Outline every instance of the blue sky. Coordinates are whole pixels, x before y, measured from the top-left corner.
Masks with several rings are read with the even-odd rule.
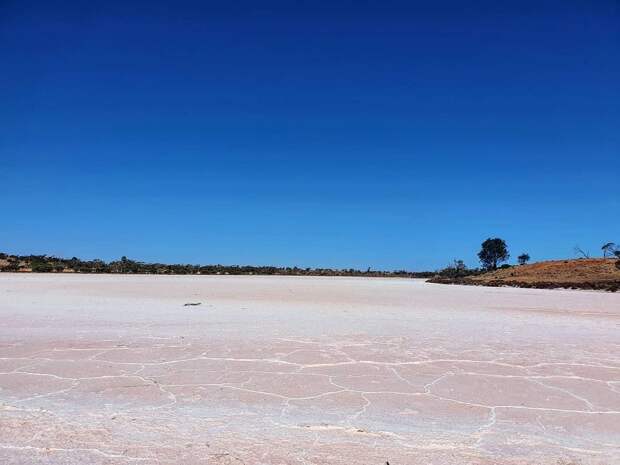
[[[287,2],[122,2],[93,7],[82,2],[3,1],[0,9],[0,251],[112,259],[124,255],[145,261],[425,269],[436,269],[459,257],[474,267],[480,243],[488,237],[505,237],[514,258],[525,250],[535,259],[572,257],[575,244],[596,254],[605,241],[620,241],[620,20],[617,1],[589,2]]]

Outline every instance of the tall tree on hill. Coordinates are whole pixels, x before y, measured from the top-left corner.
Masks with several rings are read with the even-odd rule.
[[[617,248],[616,244],[612,242],[608,242],[601,247],[601,249],[603,252],[603,257],[606,258],[609,254],[609,256],[613,256]]]
[[[506,243],[503,239],[497,238],[489,238],[481,244],[481,249],[478,255],[480,261],[484,268],[488,270],[496,270],[499,263],[507,261],[510,256],[508,250]]]
[[[519,264],[522,265],[526,264],[530,259],[530,257],[528,253],[523,253],[517,257],[518,261]]]

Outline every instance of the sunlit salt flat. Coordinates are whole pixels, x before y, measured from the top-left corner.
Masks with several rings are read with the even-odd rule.
[[[371,464],[561,464],[620,464],[620,295],[596,292],[447,286],[428,284],[420,280],[298,277],[51,275],[0,274],[0,463],[19,464]]]

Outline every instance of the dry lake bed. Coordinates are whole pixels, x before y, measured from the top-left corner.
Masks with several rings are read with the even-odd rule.
[[[578,291],[469,287],[428,284],[420,280],[296,277],[55,275],[1,274],[0,279],[0,464],[323,464],[338,465],[495,464],[620,464],[620,294]]]

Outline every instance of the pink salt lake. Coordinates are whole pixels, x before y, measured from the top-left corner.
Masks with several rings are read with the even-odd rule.
[[[0,274],[0,464],[328,464],[332,465],[501,464],[620,464],[620,294],[578,291],[467,287],[428,284],[420,280],[296,277],[51,275]]]

